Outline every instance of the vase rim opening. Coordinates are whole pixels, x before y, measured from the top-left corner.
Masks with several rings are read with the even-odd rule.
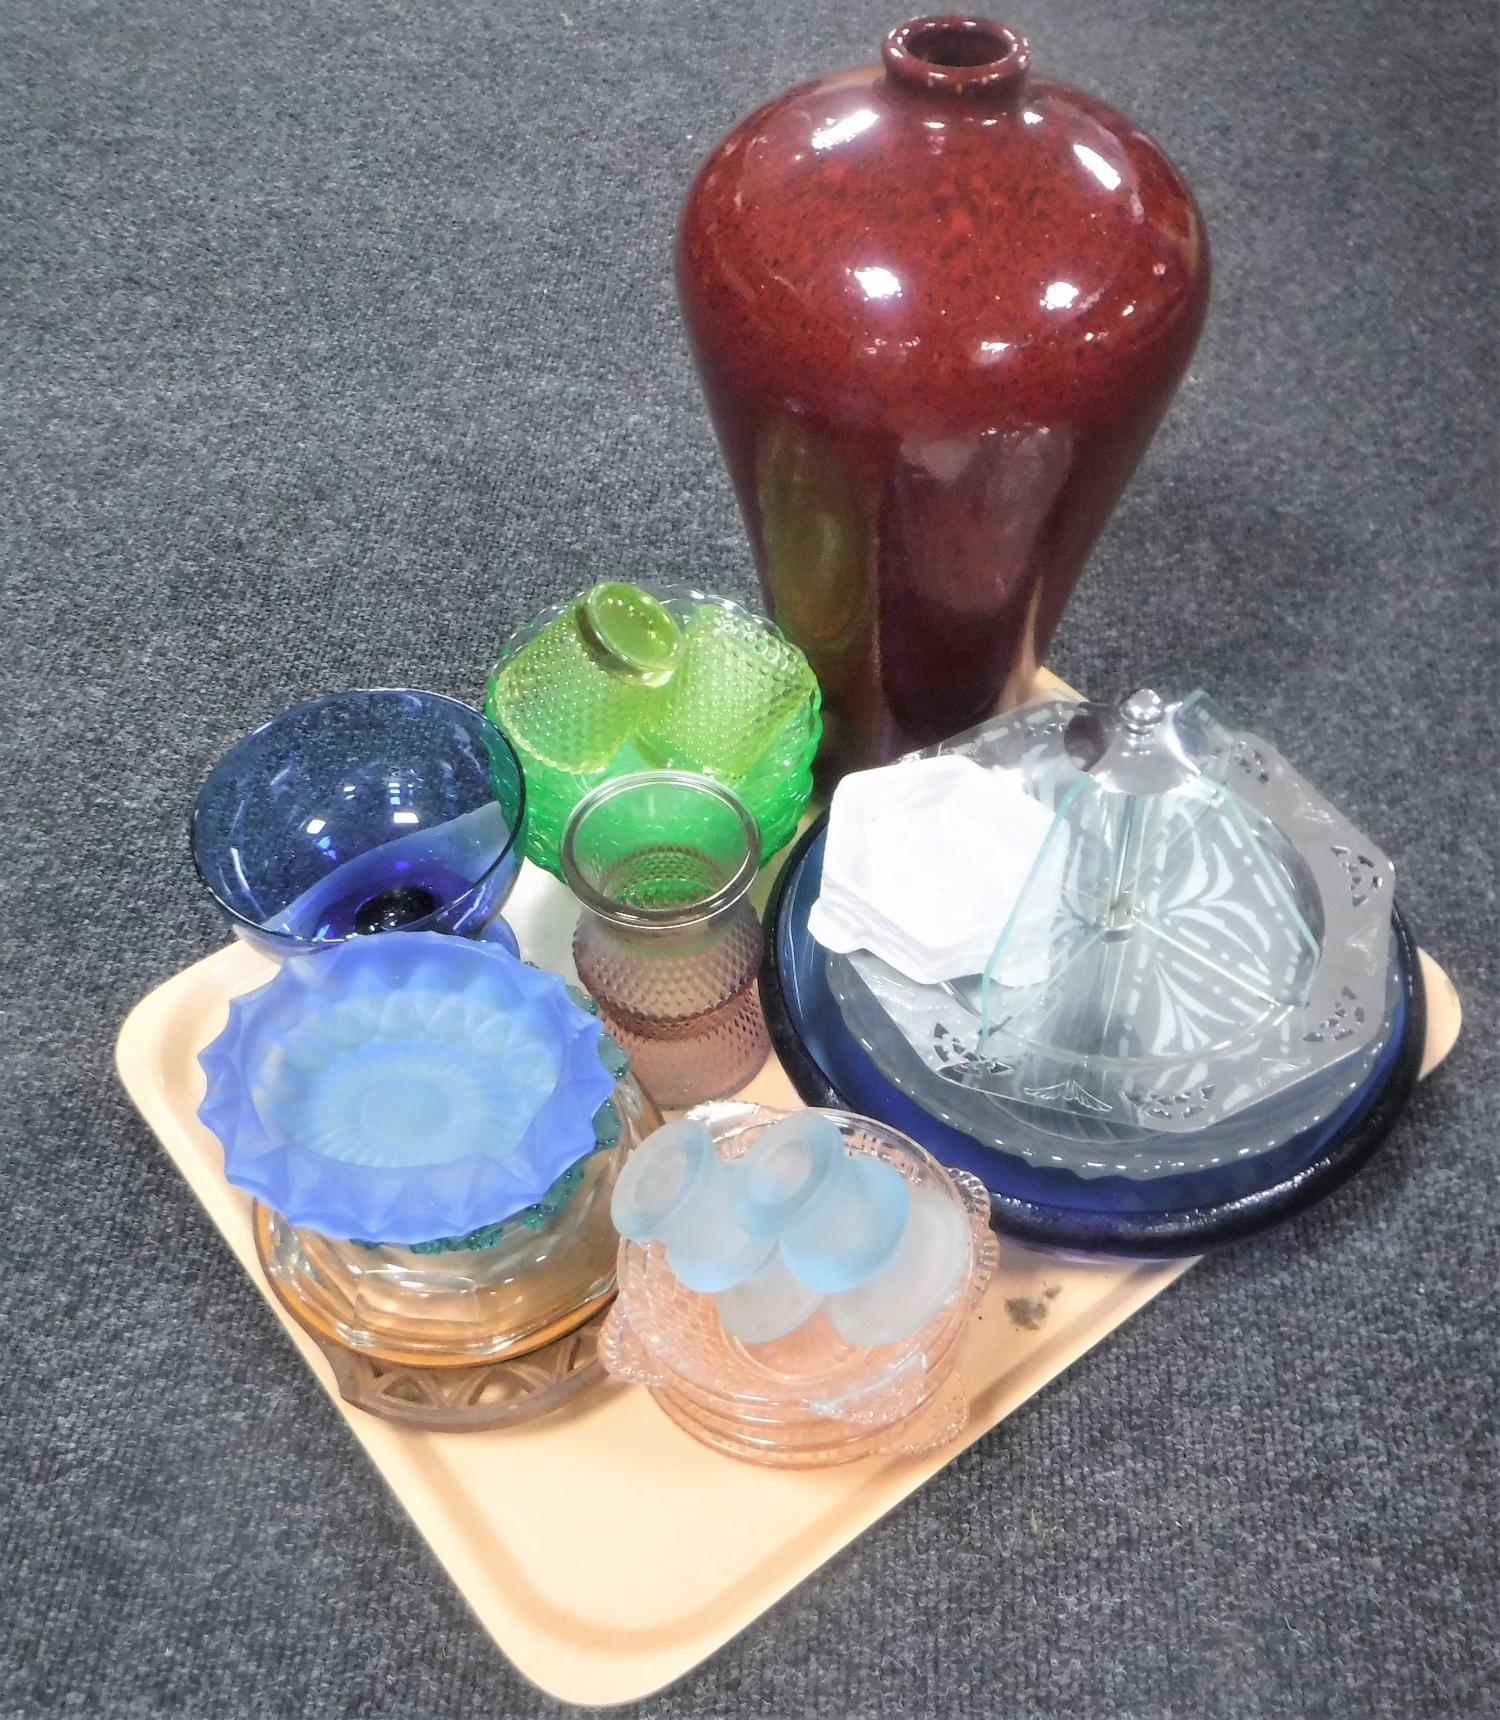
[[[882,57],[888,73],[897,83],[920,91],[992,96],[1016,93],[1024,81],[1030,62],[1029,44],[1019,32],[995,20],[965,15],[929,15],[906,21],[889,32],[882,46]]]

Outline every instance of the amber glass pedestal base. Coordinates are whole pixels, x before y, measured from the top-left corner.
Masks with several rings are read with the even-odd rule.
[[[478,1431],[523,1423],[551,1412],[584,1388],[604,1377],[595,1346],[609,1301],[581,1326],[564,1336],[525,1355],[475,1367],[423,1367],[389,1362],[350,1350],[316,1332],[311,1332],[332,1368],[341,1395],[348,1403],[407,1429],[434,1432]]]
[[[414,1430],[444,1432],[485,1429],[518,1424],[548,1413],[603,1375],[596,1348],[598,1332],[614,1298],[614,1285],[497,1359],[476,1363],[464,1356],[418,1358],[374,1349],[354,1350],[337,1339],[324,1319],[271,1270],[273,1213],[255,1202],[253,1229],[258,1258],[277,1301],[319,1345],[346,1401],[380,1418]]]

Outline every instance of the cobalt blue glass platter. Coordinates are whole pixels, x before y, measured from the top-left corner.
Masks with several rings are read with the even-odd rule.
[[[1031,1245],[1069,1252],[1141,1258],[1188,1256],[1241,1239],[1305,1210],[1345,1181],[1373,1154],[1393,1126],[1416,1084],[1425,1042],[1425,999],[1414,940],[1398,908],[1392,913],[1394,959],[1399,982],[1389,1038],[1364,1083],[1321,1124],[1271,1150],[1213,1168],[1143,1181],[1120,1176],[1085,1178],[990,1147],[931,1115],[886,1079],[847,1027],[825,976],[824,952],[807,931],[808,912],[819,894],[827,815],[802,836],[779,876],[766,910],[766,946],[759,987],[770,1036],[786,1073],[805,1103],[864,1113],[908,1133],[948,1166],[976,1174],[989,1190],[995,1228]]]

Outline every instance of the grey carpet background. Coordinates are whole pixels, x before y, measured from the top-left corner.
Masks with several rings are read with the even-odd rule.
[[[497,640],[536,606],[605,574],[682,576],[743,593],[750,564],[674,314],[668,247],[677,204],[699,156],[740,114],[792,81],[872,55],[895,15],[869,1],[577,0],[0,0],[0,449],[3,1085],[0,1089],[0,1713],[9,1716],[516,1716],[562,1712],[509,1669],[436,1567],[113,1080],[110,1047],[129,1005],[224,936],[190,871],[183,826],[196,783],[227,743],[289,702],[350,684],[416,684],[477,700]],[[1207,687],[1284,749],[1394,855],[1411,920],[1463,990],[1466,1036],[1371,1169],[1315,1215],[1201,1267],[702,1668],[640,1709],[646,1715],[1468,1716],[1500,1712],[1498,1451],[1497,701],[1494,10],[1464,1],[1272,0],[1257,9],[1165,0],[1025,0],[1007,17],[1031,36],[1040,70],[1099,91],[1159,137],[1197,190],[1215,247],[1216,299],[1196,367],[1068,611],[1052,662],[1086,689]]]

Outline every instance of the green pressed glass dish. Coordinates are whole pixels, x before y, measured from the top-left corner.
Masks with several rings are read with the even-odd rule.
[[[637,771],[671,769],[705,775],[734,790],[755,818],[767,858],[791,839],[812,792],[812,762],[821,734],[819,687],[805,657],[770,621],[739,604],[685,587],[651,587],[609,581],[535,616],[507,639],[489,680],[486,713],[508,738],[521,760],[529,797],[525,852],[532,860],[560,877],[560,841],[570,813],[586,793],[605,780]]]

